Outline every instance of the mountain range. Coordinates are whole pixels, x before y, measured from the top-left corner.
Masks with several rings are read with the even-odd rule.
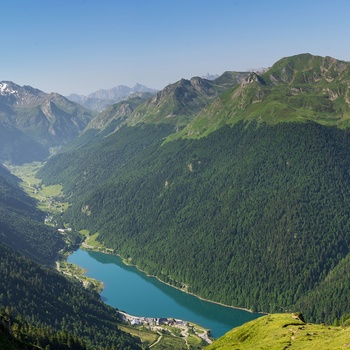
[[[142,122],[151,123],[164,123],[176,125],[177,129],[182,127],[214,99],[219,96],[219,94],[241,82],[249,73],[231,72],[225,72],[222,76],[214,80],[208,80],[198,77],[194,77],[190,80],[184,79],[169,85],[159,92],[153,97],[138,107],[128,119],[127,124],[134,125]]]
[[[133,87],[129,87],[124,85],[120,85],[113,88],[107,89],[101,89],[87,95],[70,94],[67,98],[72,101],[78,103],[86,108],[96,111],[101,112],[107,107],[130,97],[135,97],[148,98],[155,94],[158,90],[150,88],[140,84],[137,84]]]
[[[62,103],[69,101],[58,94],[48,95],[29,87],[21,88],[8,82],[2,83],[0,100],[2,124],[22,136],[23,140],[34,140],[39,148],[28,149],[27,159],[39,158],[35,152],[55,146],[61,147],[60,151],[49,159],[37,174],[45,185],[62,184],[64,197],[70,204],[67,211],[59,215],[60,222],[67,223],[76,231],[87,229],[92,233],[98,232],[97,240],[147,273],[154,275],[165,282],[210,300],[255,311],[274,312],[302,312],[308,321],[331,324],[350,314],[350,281],[349,276],[350,248],[350,221],[348,213],[350,205],[350,135],[349,128],[350,106],[350,63],[329,57],[302,54],[283,58],[263,72],[226,72],[213,80],[195,77],[178,81],[149,97],[133,96],[112,105],[97,115],[82,109],[81,124],[70,122],[79,115],[58,113],[66,118],[72,130],[69,141],[56,127],[53,139],[50,127],[40,129],[40,123],[30,124],[32,110],[49,111],[63,110]],[[20,202],[24,209],[32,205],[29,199],[18,194],[16,201],[4,190],[9,196],[4,210],[4,226],[10,226],[5,217]],[[1,156],[3,161],[13,161],[18,137],[7,141],[7,149],[14,148]],[[231,333],[238,348],[249,328]],[[19,253],[35,260],[34,247],[25,246]],[[48,243],[47,251],[59,249],[61,242],[57,237]],[[4,187],[17,182],[3,169]],[[253,327],[257,329],[270,320],[261,318]],[[37,221],[41,214],[33,210],[32,218]],[[72,102],[71,110],[82,108]],[[40,256],[36,261],[45,260],[48,256]],[[19,231],[20,225],[8,230]],[[280,316],[273,316],[279,323]],[[44,130],[37,134],[33,130]]]
[[[65,150],[50,159],[38,174],[47,184],[62,183],[72,205],[64,218],[78,229],[86,227],[92,232],[99,232],[99,240],[147,272],[179,287],[188,286],[189,291],[211,300],[255,310],[276,311],[298,308],[312,321],[330,322],[346,310],[347,297],[336,306],[327,297],[323,303],[315,302],[319,293],[343,295],[339,286],[348,286],[341,274],[348,258],[350,239],[348,232],[349,164],[347,155],[350,145],[350,135],[347,128],[349,112],[349,64],[332,58],[303,54],[282,59],[262,74],[228,72],[211,82],[197,77],[170,85],[123,116],[110,114],[105,129],[102,122],[85,132]],[[335,276],[335,284],[329,285],[330,276]],[[88,216],[80,209],[87,206],[89,210]]]
[[[308,120],[327,125],[336,125],[342,128],[349,126],[349,105],[350,101],[349,86],[350,75],[348,62],[340,61],[330,57],[313,56],[309,54],[303,54],[288,58],[284,58],[274,64],[271,68],[260,75],[252,72],[242,85],[220,96],[208,109],[202,110],[193,122],[178,136],[195,137],[209,133],[225,124],[233,124],[240,120],[256,120],[260,123],[265,122],[272,124],[283,122],[304,122]]]
[[[51,148],[59,147],[71,141],[79,135],[95,115],[93,112],[77,104],[70,101],[61,95],[54,93],[48,94],[29,86],[20,86],[12,82],[0,82],[0,160],[3,161],[7,160],[14,163],[19,163],[28,162],[36,160],[43,160],[49,156]]]

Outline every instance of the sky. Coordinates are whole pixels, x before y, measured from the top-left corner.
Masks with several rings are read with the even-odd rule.
[[[100,89],[107,89],[120,85],[134,86],[136,82],[158,90],[183,78],[188,79],[194,76],[203,76],[207,74],[221,74],[226,71],[242,71],[269,67],[281,58],[307,52],[316,55],[329,56],[350,62],[349,36],[350,32],[350,0],[124,0],[0,0],[0,81],[12,81],[20,85],[29,85],[48,93],[55,92],[65,95],[72,93],[86,95]]]

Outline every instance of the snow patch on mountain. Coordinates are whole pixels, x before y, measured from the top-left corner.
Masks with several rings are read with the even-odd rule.
[[[9,83],[4,82],[0,82],[0,94],[3,95],[16,94],[16,91],[10,88],[8,84]]]

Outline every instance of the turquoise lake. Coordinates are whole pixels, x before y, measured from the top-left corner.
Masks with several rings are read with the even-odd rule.
[[[155,278],[151,277],[131,266],[125,265],[119,257],[102,253],[86,251],[79,249],[68,257],[68,262],[75,264],[82,267],[87,270],[86,275],[101,281],[105,284],[101,296],[105,303],[129,314],[137,316],[154,317],[162,317],[175,318],[193,322],[203,327],[210,329],[213,337],[217,338],[221,336],[231,329],[260,316],[262,314],[248,312],[243,310],[231,308],[202,300],[192,295],[188,294],[162,283]]]

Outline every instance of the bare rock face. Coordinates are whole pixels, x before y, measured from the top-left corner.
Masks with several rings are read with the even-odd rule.
[[[296,319],[302,322],[306,323],[302,313],[300,312],[296,312],[298,313],[293,313],[292,316],[293,319]]]

